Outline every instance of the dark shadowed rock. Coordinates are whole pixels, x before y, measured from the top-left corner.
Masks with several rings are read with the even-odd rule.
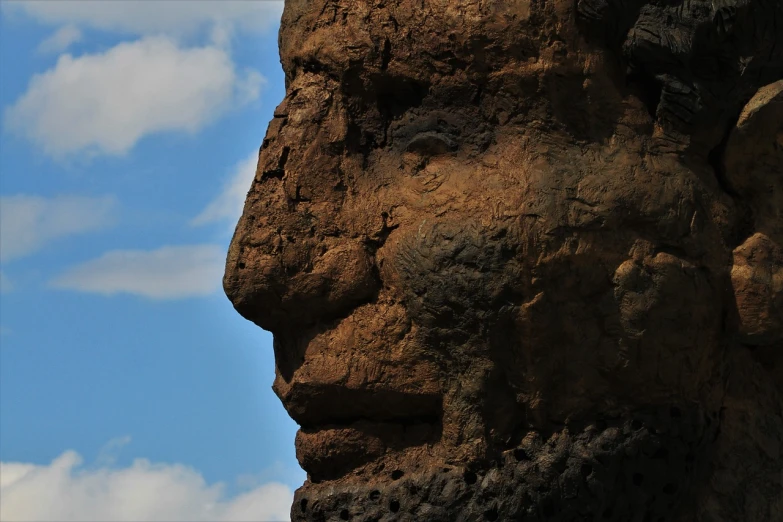
[[[240,314],[273,333],[277,371],[274,389],[300,427],[296,453],[309,478],[297,493],[291,514],[294,521],[478,520],[664,522],[777,522],[783,519],[783,2],[772,0],[287,0],[279,36],[287,89],[261,147],[257,172],[229,252],[223,286]]]

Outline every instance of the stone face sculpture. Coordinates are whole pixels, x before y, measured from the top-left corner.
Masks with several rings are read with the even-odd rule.
[[[783,2],[769,0],[287,0],[279,37],[287,88],[261,147],[257,172],[229,252],[223,286],[240,314],[273,333],[277,373],[273,388],[300,429],[296,439],[297,457],[309,476],[292,505],[292,520],[475,520],[669,522],[774,522],[783,520],[783,12]]]

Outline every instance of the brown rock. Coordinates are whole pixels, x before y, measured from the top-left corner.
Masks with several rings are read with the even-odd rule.
[[[300,427],[296,452],[309,480],[296,492],[292,520],[749,521],[783,521],[783,364],[781,270],[783,170],[780,79],[783,73],[783,3],[770,0],[580,0],[432,1],[287,0],[279,36],[287,90],[263,141],[257,174],[229,251],[223,286],[240,314],[274,333],[277,374],[274,389]]]
[[[755,230],[761,231],[778,244],[783,244],[783,79],[761,88],[746,105],[729,137],[725,154],[725,172],[729,188],[749,206],[753,216]]]
[[[767,345],[783,341],[783,248],[761,233],[756,233],[734,251],[734,263],[731,274],[740,322],[739,333],[744,344]]]

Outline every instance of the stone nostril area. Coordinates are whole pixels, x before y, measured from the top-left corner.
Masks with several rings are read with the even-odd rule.
[[[437,467],[416,469],[417,458],[396,463],[389,482],[388,475],[375,473],[369,468],[356,471],[354,481],[340,488],[340,495],[332,495],[333,483],[307,484],[296,493],[297,504],[317,502],[317,508],[292,513],[294,521],[330,520],[348,509],[353,520],[362,521],[389,519],[447,521],[450,514],[457,513],[465,520],[523,520],[533,522],[578,522],[584,520],[626,522],[640,516],[651,521],[675,520],[707,465],[710,444],[717,429],[716,423],[707,426],[706,417],[701,411],[679,405],[658,408],[579,426],[569,426],[548,436],[530,431],[516,448],[507,451],[495,462],[481,468]]]
[[[380,286],[373,257],[364,245],[357,241],[332,240],[327,242],[308,241],[288,242],[282,240],[282,246],[273,246],[274,240],[266,237],[257,244],[245,244],[250,240],[234,241],[229,252],[224,283],[226,294],[243,317],[276,334],[299,330],[318,323],[332,321],[345,316],[358,306],[373,301],[377,296]]]

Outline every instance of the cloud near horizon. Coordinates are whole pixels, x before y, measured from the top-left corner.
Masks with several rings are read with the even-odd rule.
[[[145,459],[136,459],[129,467],[116,469],[105,463],[95,467],[82,467],[83,458],[75,451],[66,451],[47,465],[13,462],[0,462],[0,520],[27,521],[105,521],[207,521],[211,522],[276,521],[288,520],[293,493],[289,487],[277,482],[268,482],[243,492],[232,498],[226,498],[223,483],[209,485],[197,470],[180,464],[152,463]]]
[[[219,245],[206,244],[200,245],[166,246],[153,250],[116,250],[105,253],[100,257],[69,268],[49,284],[54,288],[106,295],[125,293],[158,300],[177,299],[210,295],[220,288],[226,255],[225,248]]]
[[[5,111],[4,120],[8,130],[39,145],[46,154],[56,158],[79,152],[92,154],[125,155],[142,138],[153,133],[179,131],[193,134],[214,121],[223,114],[257,99],[265,79],[257,70],[238,71],[227,49],[217,45],[189,48],[180,47],[172,38],[161,36],[149,36],[136,41],[121,43],[104,52],[73,57],[69,54],[61,55],[52,69],[32,77],[25,93]]]
[[[64,195],[48,198],[21,194],[0,197],[0,259],[3,263],[35,253],[50,243],[69,236],[102,230],[113,225],[115,220],[116,200],[113,196],[93,197]]]

